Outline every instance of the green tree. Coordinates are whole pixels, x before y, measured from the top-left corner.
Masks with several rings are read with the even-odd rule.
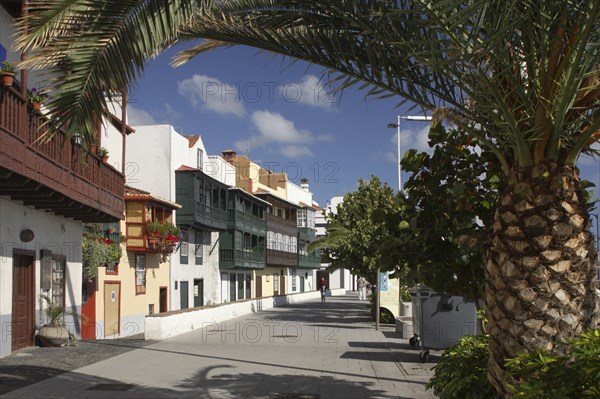
[[[326,215],[328,224],[327,229],[327,235],[312,242],[309,246],[308,251],[318,248],[324,249],[331,262],[331,269],[346,268],[356,275],[366,276],[373,281],[378,268],[385,270],[394,270],[397,264],[383,261],[380,250],[380,243],[391,240],[389,227],[385,221],[397,219],[399,215],[398,198],[387,184],[382,184],[378,177],[373,176],[369,182],[359,179],[359,186],[357,190],[346,195],[342,204],[338,205],[336,212]]]
[[[600,134],[600,2],[593,0],[466,0],[461,2],[425,0],[365,1],[256,0],[218,2],[217,7],[201,1],[191,23],[188,14],[180,11],[181,1],[92,2],[55,1],[32,3],[31,16],[22,22],[22,47],[37,50],[24,66],[68,67],[72,74],[52,106],[64,105],[65,119],[91,129],[92,116],[104,112],[103,92],[122,89],[139,71],[145,58],[178,39],[187,40],[208,39],[182,53],[176,64],[216,47],[243,44],[319,64],[335,72],[342,88],[365,81],[369,96],[399,96],[401,103],[408,100],[427,109],[448,107],[448,117],[495,156],[501,168],[500,195],[485,261],[486,289],[490,337],[489,377],[501,396],[510,396],[503,379],[504,359],[523,349],[542,347],[561,352],[561,342],[582,332],[587,327],[598,328],[600,305],[594,291],[598,281],[595,272],[596,254],[589,228],[588,206],[575,164],[579,157]],[[136,15],[135,10],[160,4],[162,8]],[[66,100],[75,91],[77,99]]]

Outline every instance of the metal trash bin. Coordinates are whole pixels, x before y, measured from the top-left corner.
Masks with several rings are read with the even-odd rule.
[[[409,340],[410,345],[417,349],[421,349],[420,354],[420,360],[426,363],[429,359],[429,349],[437,350],[446,349],[457,344],[460,337],[477,334],[478,327],[475,304],[464,300],[462,296],[454,296],[436,293],[430,290],[421,289],[411,292],[413,313],[413,336]]]

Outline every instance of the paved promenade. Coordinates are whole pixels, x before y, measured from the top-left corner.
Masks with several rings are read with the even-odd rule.
[[[346,296],[327,298],[328,302],[313,301],[277,308],[234,319],[217,325],[210,324],[199,330],[173,338],[151,344],[5,394],[1,398],[221,398],[313,399],[338,398],[342,399],[363,398],[433,398],[431,391],[426,391],[424,385],[431,376],[433,363],[421,364],[417,353],[388,326],[375,332],[374,324],[368,317],[365,302],[359,302],[354,293]]]

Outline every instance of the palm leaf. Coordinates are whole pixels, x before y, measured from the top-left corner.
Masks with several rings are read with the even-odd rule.
[[[142,72],[146,61],[173,43],[178,36],[179,28],[190,21],[197,8],[194,0],[142,0],[128,1],[114,0],[102,1],[80,0],[47,0],[30,2],[27,16],[19,21],[19,36],[17,48],[22,51],[30,50],[32,54],[19,66],[46,71],[51,94],[48,108],[61,117],[49,119],[49,134],[53,135],[62,129],[68,133],[75,128],[87,142],[93,142],[97,133],[95,129],[95,118],[108,112],[107,101],[123,92]]]

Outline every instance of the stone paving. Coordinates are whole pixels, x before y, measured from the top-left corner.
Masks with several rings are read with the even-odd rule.
[[[432,392],[425,390],[424,385],[432,375],[432,369],[440,352],[432,352],[430,363],[419,363],[419,352],[411,348],[405,340],[399,339],[393,327],[383,327],[377,332],[368,315],[365,302],[359,302],[354,294],[328,298],[327,302],[309,301],[244,316],[217,324],[207,324],[204,328],[173,338],[151,344],[45,380],[5,394],[1,398],[217,398],[314,399],[337,398],[434,398]]]

